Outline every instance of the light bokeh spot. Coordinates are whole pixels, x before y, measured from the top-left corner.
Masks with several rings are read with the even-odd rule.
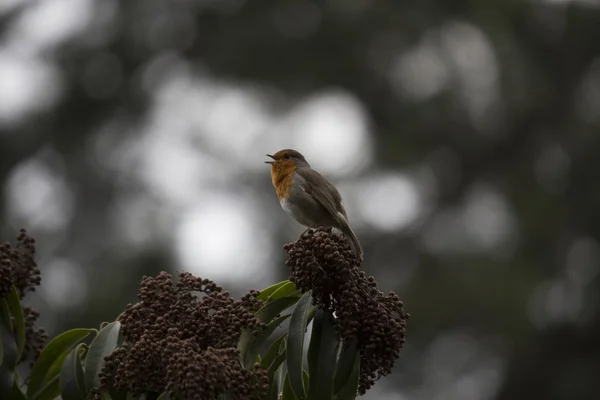
[[[266,245],[264,241],[271,238],[261,238],[256,231],[259,227],[252,216],[254,211],[251,205],[242,200],[238,201],[234,196],[223,194],[207,194],[207,198],[196,208],[182,215],[177,234],[176,241],[181,267],[193,273],[216,280],[220,279],[259,281],[262,275],[259,266],[262,259],[260,255]]]
[[[62,86],[60,76],[54,66],[35,57],[21,55],[8,48],[0,48],[0,105],[0,124],[11,125],[19,123],[31,113],[44,110],[51,106],[61,93]]]
[[[371,160],[371,141],[368,134],[368,124],[365,110],[362,104],[355,98],[347,93],[339,91],[332,91],[315,95],[299,105],[292,111],[289,121],[290,131],[295,135],[289,141],[298,150],[305,155],[312,167],[327,175],[344,175],[356,172],[365,166]],[[289,135],[284,126],[281,135]]]
[[[60,231],[65,227],[72,215],[72,193],[63,175],[58,171],[49,168],[48,165],[36,159],[31,159],[15,168],[8,179],[8,213],[26,221],[25,225],[32,229],[41,229],[49,231]]]
[[[450,74],[444,58],[440,51],[439,45],[430,37],[426,37],[420,44],[406,52],[401,54],[393,64],[390,73],[390,78],[395,85],[398,92],[406,97],[419,101],[425,100],[439,93],[448,83]]]
[[[407,226],[417,218],[421,209],[419,194],[416,186],[412,180],[405,176],[400,174],[390,175],[375,176],[364,183],[359,191],[357,200],[359,211],[366,222],[376,228],[385,231],[393,231],[401,229]]]
[[[454,66],[454,70],[460,84],[460,96],[469,113],[473,125],[478,128],[480,132],[488,134],[498,132],[502,115],[502,106],[500,102],[498,85],[499,71],[498,61],[494,52],[494,48],[485,34],[477,27],[469,23],[454,21],[446,25],[442,30],[443,46]]]
[[[25,11],[11,31],[12,39],[32,51],[37,52],[60,44],[74,35],[84,30],[94,17],[92,0],[45,0],[33,2]]]

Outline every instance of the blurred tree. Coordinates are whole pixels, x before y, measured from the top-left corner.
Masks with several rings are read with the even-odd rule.
[[[110,318],[132,297],[141,274],[152,274],[173,264],[168,230],[152,233],[142,247],[120,244],[111,215],[124,198],[139,192],[154,202],[153,193],[131,176],[110,173],[98,166],[133,141],[138,143],[152,113],[155,87],[182,63],[197,76],[265,88],[277,113],[316,92],[338,87],[358,99],[367,110],[375,147],[375,168],[418,171],[439,181],[429,209],[409,230],[390,233],[373,231],[363,237],[368,273],[385,277],[402,296],[414,318],[408,328],[408,349],[397,367],[399,391],[417,398],[470,398],[462,391],[452,392],[441,383],[429,386],[426,350],[450,333],[463,330],[480,341],[491,335],[504,344],[492,347],[507,361],[497,388],[486,396],[501,399],[593,399],[600,390],[596,376],[600,371],[600,310],[598,300],[598,240],[600,236],[599,141],[600,118],[600,7],[592,1],[549,2],[507,1],[493,5],[471,1],[402,3],[292,0],[287,2],[175,0],[86,1],[87,15],[77,15],[83,26],[60,42],[35,50],[27,50],[22,28],[38,20],[47,22],[41,3],[60,4],[55,0],[35,3],[25,2],[0,7],[0,61],[34,52],[33,59],[57,69],[58,96],[50,105],[10,122],[0,120],[0,231],[5,238],[27,220],[9,214],[10,180],[16,168],[46,152],[56,155],[44,160],[45,167],[64,171],[73,209],[63,229],[32,231],[41,243],[54,243],[48,252],[87,267],[90,290],[87,303],[76,306],[76,312],[42,311],[46,318],[60,321],[54,330]],[[499,211],[480,191],[490,189],[510,211],[515,223],[507,246],[480,248],[467,241],[457,250],[453,246],[466,222],[459,211],[475,202],[489,215]],[[270,182],[249,172],[247,178],[264,189]],[[126,278],[110,295],[102,294],[123,274]],[[440,235],[444,249],[431,245],[433,234]],[[409,274],[406,260],[414,260],[419,267]],[[585,274],[576,268],[589,263]],[[393,262],[398,271],[385,270]]]

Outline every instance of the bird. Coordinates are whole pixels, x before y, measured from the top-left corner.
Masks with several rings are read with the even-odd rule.
[[[351,228],[341,195],[334,185],[318,172],[312,168],[301,153],[293,149],[284,149],[272,154],[265,154],[273,160],[264,162],[271,165],[271,174],[272,182],[281,206],[285,212],[300,224],[309,228],[322,227],[339,229],[349,240],[354,253],[359,261],[363,261],[363,250],[357,237]]]

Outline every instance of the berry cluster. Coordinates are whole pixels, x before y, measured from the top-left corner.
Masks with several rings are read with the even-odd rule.
[[[178,283],[174,284],[170,275],[162,271],[156,278],[144,277],[138,293],[139,303],[129,304],[119,319],[122,324],[124,343],[105,359],[106,363],[101,375],[102,389],[108,389],[109,381],[113,380],[116,389],[128,391],[135,395],[168,392],[172,398],[179,397],[191,400],[198,399],[205,400],[218,399],[225,395],[232,399],[257,400],[264,398],[268,389],[267,373],[257,365],[251,370],[244,369],[240,364],[237,344],[242,330],[258,331],[266,326],[255,319],[253,313],[262,303],[256,299],[258,292],[251,291],[239,300],[235,300],[212,281],[196,277],[188,273],[180,274]]]
[[[18,293],[21,300],[29,292],[35,291],[35,287],[41,283],[40,271],[34,259],[35,253],[35,239],[29,236],[25,230],[21,229],[17,238],[17,243],[14,247],[7,243],[0,244],[0,299],[5,298],[14,285]],[[35,324],[39,316],[38,312],[30,308],[23,308],[23,311],[26,323],[26,341],[24,351],[20,363],[30,358],[33,360],[37,359],[47,339],[47,333],[42,329],[36,328]]]
[[[27,292],[35,290],[35,286],[39,285],[41,281],[40,272],[34,259],[35,251],[35,239],[27,235],[25,230],[21,229],[17,238],[17,244],[14,248],[8,243],[0,244],[0,298],[4,298],[14,285],[22,298]]]
[[[361,367],[359,391],[362,396],[378,379],[390,373],[405,341],[406,323],[409,316],[403,309],[403,304],[393,291],[387,296],[379,290],[373,277],[367,277],[356,258],[348,241],[342,236],[334,234],[331,229],[319,228],[307,230],[297,241],[284,246],[289,258],[286,263],[290,267],[292,275],[290,279],[303,292],[311,290],[317,306],[333,313],[336,317],[337,329],[343,342],[357,341],[361,356]]]

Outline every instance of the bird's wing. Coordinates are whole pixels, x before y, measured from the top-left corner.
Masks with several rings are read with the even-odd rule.
[[[310,168],[298,168],[295,172],[303,178],[304,182],[303,188],[305,192],[313,197],[318,202],[332,215],[338,220],[343,219],[343,224],[348,224],[346,212],[340,194],[336,188],[320,174],[316,171]]]
[[[321,175],[310,168],[298,168],[296,172],[303,180],[303,190],[324,207],[335,219],[339,225],[338,227],[342,230],[349,240],[359,262],[363,261],[363,251],[358,239],[350,227],[341,196],[336,188]]]

